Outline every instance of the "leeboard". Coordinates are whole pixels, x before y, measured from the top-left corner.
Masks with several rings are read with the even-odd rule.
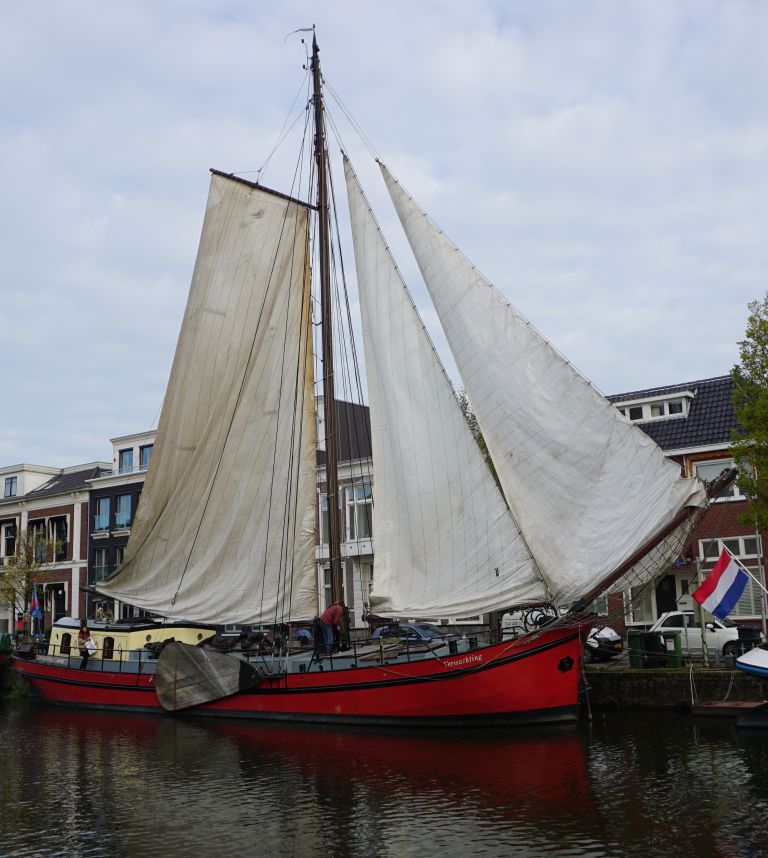
[[[168,711],[178,711],[223,698],[251,688],[261,683],[263,675],[259,669],[243,660],[217,651],[172,641],[160,652],[155,677],[155,687],[159,703]]]

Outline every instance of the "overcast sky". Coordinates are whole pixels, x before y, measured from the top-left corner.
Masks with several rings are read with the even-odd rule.
[[[269,154],[303,80],[304,47],[291,31],[316,23],[324,75],[396,176],[493,284],[598,387],[609,394],[727,374],[737,360],[749,302],[766,294],[768,259],[768,2],[648,0],[641,2],[435,0],[324,2],[237,0],[32,0],[3,4],[0,32],[0,189],[2,419],[0,423],[0,465],[28,463],[64,466],[111,457],[110,438],[156,426],[199,238],[211,166],[254,178]],[[424,297],[380,179],[364,148],[348,129],[341,132],[419,305]],[[261,180],[284,188],[291,158],[280,150]],[[329,97],[329,108],[341,125],[341,112]],[[435,314],[423,308],[430,328]]]

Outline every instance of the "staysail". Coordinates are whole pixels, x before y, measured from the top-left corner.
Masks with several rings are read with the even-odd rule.
[[[348,161],[344,160],[361,306],[371,422],[375,495],[374,533],[375,569],[371,606],[376,613],[404,616],[460,616],[480,613],[508,604],[547,600],[549,596],[529,551],[459,407],[457,400]]]
[[[423,212],[382,164],[386,184],[427,286],[510,507],[556,603],[568,605],[594,589],[670,523],[683,507],[699,507],[706,503],[704,489],[699,480],[682,478],[678,464],[666,459],[660,448],[639,428],[631,424],[494,289]]]
[[[306,205],[230,176],[213,173],[195,269],[155,443],[152,461],[121,568],[96,586],[104,594],[173,618],[231,623],[311,618],[317,611],[314,553],[316,490],[316,451],[308,257],[308,213]]]

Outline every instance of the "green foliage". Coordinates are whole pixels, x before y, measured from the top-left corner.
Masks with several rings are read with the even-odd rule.
[[[489,453],[483,436],[476,417],[471,408],[468,398],[464,389],[459,392],[459,402],[463,413],[466,419],[473,436],[479,447],[483,457],[496,483],[500,486],[495,467]]]
[[[738,484],[743,493],[751,499],[750,508],[743,518],[744,522],[768,530],[768,293],[762,300],[752,302],[747,306],[750,312],[744,340],[740,341],[740,362],[732,371],[734,386],[733,401],[739,429],[733,433],[733,454],[741,469]]]
[[[61,544],[45,537],[32,530],[23,530],[18,533],[16,540],[16,553],[7,559],[6,565],[0,568],[0,608],[11,609],[15,614],[27,611],[31,602],[33,586],[38,572],[45,563],[52,561]]]

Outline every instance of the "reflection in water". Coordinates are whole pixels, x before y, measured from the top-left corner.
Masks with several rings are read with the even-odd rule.
[[[739,732],[721,722],[702,722],[666,713],[630,717],[614,715],[578,727],[531,731],[491,730],[460,733],[335,730],[73,711],[6,703],[0,706],[0,855],[188,856],[208,853],[354,856],[659,855],[760,855],[768,837],[766,818],[768,743],[760,732]]]

